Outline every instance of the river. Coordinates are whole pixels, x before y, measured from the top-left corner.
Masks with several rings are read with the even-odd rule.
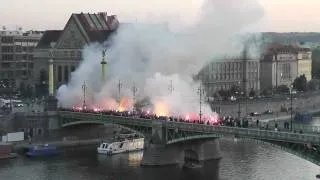
[[[3,180],[107,180],[111,179],[122,180],[178,180],[182,179],[189,180],[215,179],[226,180],[269,180],[273,179],[290,180],[310,180],[315,179],[315,175],[320,173],[320,170],[318,166],[296,156],[290,154],[270,145],[253,142],[234,141],[233,139],[220,139],[220,145],[223,158],[220,160],[207,162],[203,168],[191,170],[186,170],[176,166],[172,166],[152,168],[138,166],[143,154],[138,152],[134,153],[117,155],[109,157],[102,155],[97,155],[94,148],[85,148],[76,150],[72,149],[66,150],[64,154],[55,157],[36,159],[30,159],[22,156],[15,159],[0,161],[0,179]]]

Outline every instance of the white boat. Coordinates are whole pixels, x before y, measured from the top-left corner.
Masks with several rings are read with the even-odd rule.
[[[134,139],[126,139],[122,141],[120,141],[109,143],[101,143],[99,147],[97,148],[97,152],[100,154],[104,154],[111,155],[120,153],[136,151],[145,149],[144,148],[144,138],[138,138]]]

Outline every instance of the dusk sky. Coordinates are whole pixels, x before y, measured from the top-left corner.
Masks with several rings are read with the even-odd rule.
[[[104,11],[117,15],[121,22],[143,21],[147,18],[158,17],[174,18],[176,16],[191,17],[199,10],[201,5],[204,0],[119,0],[92,0],[88,1],[70,0],[0,0],[0,26],[5,26],[9,29],[14,29],[21,26],[26,30],[33,29],[45,30],[46,29],[62,29],[72,13],[87,12],[91,13]],[[256,26],[259,31],[309,31],[320,32],[320,0],[257,0],[260,4],[264,12],[264,16]]]

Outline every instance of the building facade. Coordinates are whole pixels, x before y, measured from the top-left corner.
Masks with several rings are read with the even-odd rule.
[[[309,81],[312,79],[312,53],[311,49],[307,48],[298,48],[297,61],[298,65],[297,63],[298,71],[297,69],[298,76],[299,76],[304,74],[308,82]]]
[[[208,96],[213,96],[213,94],[221,90],[229,90],[233,87],[241,87],[241,90],[248,94],[252,89],[257,93],[260,89],[260,72],[259,59],[252,59],[234,58],[231,59],[219,60],[213,61],[206,66],[201,70],[202,77],[200,77],[205,85]]]
[[[270,89],[277,88],[282,85],[289,86],[293,83],[294,79],[302,75],[306,75],[307,81],[311,81],[311,66],[312,62],[311,57],[311,50],[307,48],[300,48],[295,46],[289,45],[273,44],[269,45],[262,56],[262,60],[261,61],[260,66],[261,72],[260,70],[261,83],[262,89]]]
[[[67,83],[71,74],[79,65],[82,59],[82,51],[85,45],[95,42],[101,43],[107,40],[109,36],[113,34],[117,29],[119,25],[119,21],[115,15],[108,16],[106,12],[94,14],[85,13],[72,14],[63,30],[61,31],[47,31],[41,40],[36,50],[36,58],[39,63],[38,69],[42,69],[42,73],[39,71],[36,78],[34,78],[34,82],[42,82],[41,75],[44,74],[48,74],[48,61],[51,57],[54,62],[54,83],[57,89],[61,85]],[[48,79],[47,77],[45,83],[47,84]]]
[[[37,45],[39,41],[42,36],[43,32],[37,31],[28,31],[24,32],[21,30],[14,31],[2,30],[0,33],[0,80],[3,85],[10,88],[14,90],[19,90],[23,89],[27,87],[34,88],[32,81],[34,69],[33,54],[34,49]]]

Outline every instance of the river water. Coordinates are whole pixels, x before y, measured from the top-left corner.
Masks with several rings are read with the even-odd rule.
[[[220,139],[220,146],[223,159],[214,161],[207,162],[203,168],[188,170],[183,169],[178,166],[172,166],[152,168],[138,166],[142,156],[141,152],[126,154],[122,154],[109,157],[102,155],[97,155],[94,148],[70,149],[60,156],[47,158],[35,159],[30,159],[22,156],[18,158],[9,160],[0,160],[0,179],[3,180],[110,180],[171,180],[200,180],[204,179],[237,180],[310,180],[315,179],[315,175],[320,173],[320,167],[296,156],[290,154],[270,145],[253,142],[234,141],[233,139]]]

